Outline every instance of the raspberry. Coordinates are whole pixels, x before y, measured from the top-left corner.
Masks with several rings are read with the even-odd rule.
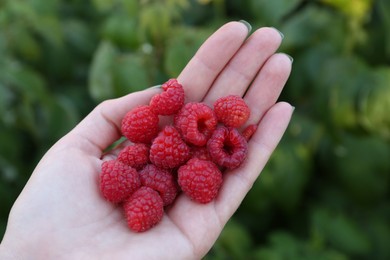
[[[184,90],[181,84],[180,85],[176,79],[171,79],[162,85],[163,93],[156,95],[150,100],[150,105],[154,112],[159,115],[172,115],[177,113],[184,104]]]
[[[202,146],[206,144],[212,133],[215,129],[217,125],[217,119],[212,109],[203,103],[198,103],[192,102],[184,105],[175,117],[174,122],[175,127],[179,130],[183,137],[186,142],[199,146]]]
[[[161,168],[174,168],[184,163],[189,159],[190,153],[190,149],[187,145],[181,138],[179,132],[172,126],[168,126],[163,129],[153,141],[150,150],[150,159],[152,163]]]
[[[234,95],[230,95],[225,97],[219,98],[214,104],[214,110],[218,120],[226,126],[233,127],[239,127],[243,125],[248,119],[250,114],[250,110],[248,106],[242,98]]]
[[[237,129],[220,126],[214,132],[212,136],[208,142],[207,146],[211,157],[214,162],[219,165],[226,168],[231,169],[237,168],[243,162],[246,157],[248,149],[247,142],[243,136],[239,133]]]
[[[154,226],[159,222],[160,222],[163,216],[163,201],[159,194],[151,188],[147,187],[142,187],[133,193],[131,197],[126,200],[123,206],[128,225],[130,229],[136,232],[142,232],[147,230]]]
[[[173,175],[167,170],[161,169],[152,164],[147,164],[139,173],[141,182],[143,186],[146,186],[151,188],[159,193],[163,201],[164,206],[171,204],[174,200],[178,192],[178,189]]]
[[[198,147],[200,146],[195,146],[191,147],[191,158],[196,158],[204,160],[212,160],[208,150],[206,146]]]
[[[179,168],[178,173],[178,182],[183,192],[193,200],[202,203],[207,203],[214,199],[217,195],[218,191],[222,184],[222,173],[214,163],[210,161],[205,160],[201,160],[197,158],[192,158],[184,165]]]
[[[103,162],[101,167],[100,184],[100,188],[103,195],[105,199],[111,202],[116,203],[121,202],[132,194],[136,190],[141,186],[141,184],[138,173],[135,169],[116,160],[112,160]]]
[[[257,126],[256,124],[253,124],[249,125],[243,130],[242,135],[245,139],[247,141],[249,141],[252,136],[256,131],[257,130]]]
[[[139,106],[129,111],[122,120],[122,124],[121,128],[122,134],[128,138],[131,142],[136,143],[150,143],[153,138],[157,135],[159,130],[158,127],[159,120],[158,115],[155,114],[149,106],[143,105],[144,106]]]
[[[139,170],[148,163],[149,159],[149,148],[147,145],[140,143],[139,143],[127,146],[121,150],[118,156],[117,160],[118,160],[126,164]]]

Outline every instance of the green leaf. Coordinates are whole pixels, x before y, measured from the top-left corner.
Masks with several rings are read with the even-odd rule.
[[[118,0],[92,0],[92,2],[94,6],[97,10],[101,12],[105,12],[110,10],[117,4]]]
[[[25,98],[23,98],[20,103],[16,108],[16,127],[20,129],[22,129],[31,136],[34,142],[38,142],[40,141],[40,137],[42,133],[39,124],[37,123],[36,116],[35,102]]]
[[[261,174],[258,185],[261,185],[266,194],[265,197],[270,197],[273,203],[274,203],[283,210],[288,211],[294,210],[299,204],[307,183],[311,166],[310,163],[310,154],[308,149],[300,143],[285,139],[282,142],[275,151],[263,172]]]
[[[330,12],[325,9],[309,4],[306,8],[302,9],[298,14],[293,16],[281,25],[280,29],[285,36],[283,40],[283,46],[287,51],[300,49],[302,48],[305,52],[320,45],[326,45],[335,50],[344,50],[346,43],[346,39],[352,36],[346,34],[347,30],[345,21],[341,15],[335,14]],[[311,64],[316,67],[322,64]],[[328,29],[332,27],[332,31]]]
[[[389,86],[390,78],[390,67],[382,67],[384,68],[379,68],[373,71],[372,76],[371,84],[367,84],[367,87],[362,90],[361,107],[361,115],[360,120],[364,128],[373,133],[378,134],[382,136],[388,140],[390,140],[390,118],[388,112],[390,109],[390,90]]]
[[[19,26],[14,26],[13,30],[9,34],[11,45],[10,43],[10,48],[15,54],[20,56],[30,61],[36,61],[40,58],[41,54],[41,47],[37,41],[33,36],[30,30],[25,27]]]
[[[36,32],[51,44],[58,47],[62,46],[63,42],[63,36],[61,24],[57,16],[55,15],[47,15],[39,17],[34,25],[34,28]]]
[[[8,60],[0,61],[0,80],[7,86],[17,91],[20,96],[25,98],[31,101],[38,101],[46,96],[46,88],[44,80],[41,75],[31,69],[16,61],[10,59]]]
[[[341,213],[332,212],[326,209],[319,208],[313,211],[312,216],[311,223],[312,227],[312,231],[319,235],[323,237],[324,240],[335,248],[352,255],[363,256],[369,252],[371,247],[371,243],[356,223],[352,219]]]
[[[323,62],[322,66],[319,71],[318,76],[319,80],[315,85],[316,89],[315,98],[313,99],[315,108],[312,112],[316,112],[316,115],[324,119],[328,119],[331,125],[332,129],[351,129],[357,126],[359,122],[359,116],[356,104],[358,102],[361,91],[372,83],[371,72],[361,60],[355,57],[342,56],[330,59]]]
[[[0,118],[0,122],[6,123],[5,122],[7,121],[7,117],[11,116],[12,111],[10,111],[10,108],[15,97],[14,98],[14,93],[12,93],[11,89],[1,82],[1,78],[0,81],[0,114],[4,115]]]
[[[130,54],[118,56],[115,62],[113,75],[115,84],[115,93],[118,97],[126,94],[144,89],[150,86],[150,81],[148,77],[148,69],[145,63],[145,56],[141,53],[134,54]]]
[[[244,259],[248,257],[248,253],[252,245],[251,237],[249,233],[245,227],[238,222],[231,219],[226,225],[223,230],[218,239],[214,245],[212,250],[217,259],[226,259],[227,257],[235,259]]]
[[[31,7],[32,8],[39,14],[46,13],[44,14],[49,14],[55,12],[59,6],[61,0],[52,0],[48,2],[49,1],[43,0],[29,0],[28,2]]]
[[[139,31],[139,26],[136,18],[121,14],[117,14],[109,17],[105,22],[103,26],[102,33],[104,38],[112,42],[121,48],[128,49],[136,49],[140,45],[141,39]]]
[[[1,216],[8,215],[9,212],[12,206],[12,201],[13,203],[15,193],[9,185],[9,183],[7,186],[7,183],[1,181],[1,178],[0,181],[0,202],[2,206],[1,208],[0,206],[0,214]],[[0,166],[4,166],[1,164],[0,162]]]
[[[52,144],[72,129],[79,121],[78,112],[72,100],[62,95],[56,95],[47,100],[41,107],[44,118],[41,119],[42,123],[41,127],[42,129],[41,139],[45,141],[44,143],[50,145]],[[44,147],[43,151],[44,150],[50,147]]]
[[[314,120],[310,118],[302,112],[297,109],[294,113],[284,138],[287,140],[291,139],[295,140],[306,147],[309,155],[317,151],[321,141],[326,133],[321,121],[320,123],[318,120]],[[296,142],[295,145],[300,146]]]
[[[387,159],[390,158],[390,148],[383,140],[375,136],[367,137],[348,135],[343,135],[341,140],[335,147],[333,153],[333,159],[327,161],[332,165],[332,175],[335,179],[335,183],[339,183],[342,189],[346,191],[348,195],[358,202],[370,205],[375,202],[386,198],[387,191],[390,187],[390,161]]]
[[[320,1],[331,6],[342,12],[348,16],[353,19],[359,20],[359,21],[363,20],[366,16],[371,7],[371,5],[373,1],[371,0],[356,0],[352,2],[353,1],[343,0],[322,0]]]
[[[140,5],[139,1],[129,0],[122,0],[122,3],[125,9],[128,16],[133,16],[133,17],[137,16],[139,11]]]
[[[277,25],[285,15],[292,11],[301,1],[299,0],[271,0],[273,1],[265,0],[250,0],[250,9],[253,14],[257,19],[262,20],[266,24],[273,25]]]
[[[389,32],[390,30],[390,2],[386,0],[379,0],[375,1],[378,3],[378,11],[383,21],[384,30],[385,32]],[[390,35],[387,33],[385,33],[386,43],[385,45],[386,47],[387,56],[390,57]]]
[[[339,56],[339,54],[335,52],[331,46],[327,44],[321,44],[316,46],[314,44],[313,48],[309,48],[303,52],[297,55],[299,58],[294,60],[293,70],[288,81],[289,86],[285,87],[283,91],[287,94],[289,98],[301,104],[312,101],[314,97],[318,92],[319,75],[327,61],[328,60]],[[289,53],[289,50],[285,50],[285,52]]]
[[[167,72],[170,77],[177,77],[188,62],[196,52],[205,39],[212,33],[208,30],[182,27],[177,29],[174,36],[173,34],[169,41],[168,40],[167,49],[164,62],[164,66]]]
[[[147,39],[150,39],[150,41],[157,45],[163,44],[168,37],[172,29],[172,22],[174,18],[178,18],[175,7],[169,7],[163,2],[158,1],[150,4],[140,10],[140,29],[144,32]]]
[[[374,213],[372,219],[367,220],[365,219],[364,223],[371,223],[366,227],[369,229],[368,233],[372,242],[373,246],[372,252],[375,259],[390,259],[390,249],[388,245],[390,244],[390,237],[389,212],[386,216],[383,211],[379,211]]]
[[[95,47],[96,43],[95,42],[96,38],[85,23],[81,20],[75,19],[70,19],[63,22],[64,37],[71,46],[73,50],[74,49],[81,53],[89,56],[92,51]]]
[[[19,141],[20,137],[19,133],[16,131],[15,127],[11,126],[7,126],[2,124],[0,124],[0,144],[1,142],[0,151],[0,157],[5,161],[3,165],[8,165],[8,166],[11,170],[15,168],[16,165],[9,165],[9,163],[5,163],[6,162],[14,162],[20,160],[20,152],[23,151],[23,143]]]
[[[117,51],[111,43],[107,41],[101,42],[94,55],[93,59],[89,73],[89,80],[88,85],[90,94],[95,101],[101,101],[115,96],[114,84],[113,73],[114,63],[117,56]]]
[[[254,255],[253,259],[260,260],[280,260],[289,259],[310,260],[314,259],[323,260],[344,260],[348,259],[346,256],[335,250],[330,249],[321,247],[321,248],[312,248],[308,242],[297,237],[285,231],[275,231],[270,234],[269,239],[269,245],[261,247],[252,254]]]

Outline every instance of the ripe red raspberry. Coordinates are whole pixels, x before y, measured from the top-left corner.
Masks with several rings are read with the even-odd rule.
[[[247,154],[248,148],[247,142],[243,136],[239,133],[237,129],[220,126],[214,132],[212,136],[209,140],[207,145],[210,155],[212,159],[217,165],[231,169],[238,168],[245,159]]]
[[[128,197],[136,190],[141,186],[139,175],[135,169],[116,160],[112,160],[103,162],[101,167],[100,184],[100,188],[103,195],[105,199],[109,201],[114,203],[118,203],[122,201]]]
[[[158,115],[155,114],[149,106],[143,105],[144,106],[139,106],[129,111],[122,120],[122,124],[121,128],[122,134],[128,138],[131,142],[136,143],[150,143],[152,139],[156,136],[159,130],[158,127],[159,120]]]
[[[200,146],[202,147],[197,146],[193,146],[192,148],[191,146],[191,158],[196,158],[204,160],[212,160],[208,150],[206,146]]]
[[[190,153],[190,149],[186,143],[182,139],[178,131],[172,126],[167,125],[158,135],[153,141],[150,150],[150,159],[152,163],[161,168],[170,169],[179,166],[184,163],[189,159]]]
[[[249,141],[252,136],[256,131],[257,130],[257,126],[256,124],[253,124],[249,125],[243,130],[242,135],[246,140],[247,141]]]
[[[250,114],[250,110],[248,106],[242,98],[234,95],[230,95],[225,97],[219,98],[214,104],[214,110],[218,120],[226,126],[233,127],[239,127],[243,125],[248,119]]]
[[[178,173],[178,182],[183,192],[193,200],[202,203],[208,203],[216,197],[219,190],[222,184],[222,173],[214,163],[210,161],[202,160],[196,158],[192,158],[184,165],[179,168]]]
[[[149,159],[149,147],[146,145],[142,143],[137,143],[125,147],[119,152],[117,160],[118,160],[126,164],[139,170],[148,163]]]
[[[202,146],[206,144],[212,133],[215,129],[217,125],[217,119],[213,110],[204,103],[199,103],[192,102],[185,104],[175,117],[174,122],[175,127],[179,130],[183,137],[186,142],[199,146]]]
[[[171,79],[162,85],[163,93],[153,96],[150,102],[150,105],[154,112],[159,115],[172,115],[177,113],[184,104],[184,100],[185,96],[184,94],[184,90],[181,84],[180,85],[176,79]]]
[[[135,191],[125,202],[123,206],[128,225],[130,229],[136,232],[142,232],[147,230],[154,226],[159,222],[160,222],[163,216],[163,201],[159,194],[151,188],[147,187],[142,187]]]
[[[143,186],[146,186],[151,188],[159,193],[163,201],[164,206],[170,205],[175,199],[178,192],[178,188],[176,184],[175,179],[171,172],[167,170],[159,168],[152,164],[147,164],[139,173],[141,182]]]

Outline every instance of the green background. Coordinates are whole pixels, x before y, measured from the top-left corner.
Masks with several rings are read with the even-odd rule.
[[[95,106],[103,100],[116,97],[160,83],[172,77],[176,77],[204,40],[216,29],[227,21],[245,19],[255,28],[263,26],[275,26],[286,36],[279,51],[289,53],[295,59],[292,74],[280,99],[291,102],[296,108],[291,124],[277,149],[256,183],[205,259],[390,259],[390,145],[390,1],[386,0],[142,0],[1,0],[0,8],[0,238],[4,232],[10,208],[39,160],[51,145],[68,131]]]

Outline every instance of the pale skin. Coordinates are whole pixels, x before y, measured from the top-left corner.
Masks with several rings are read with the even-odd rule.
[[[224,183],[216,199],[208,204],[197,204],[183,194],[178,197],[173,206],[166,210],[162,220],[157,226],[143,233],[135,233],[129,230],[120,207],[112,205],[103,199],[99,190],[99,174],[101,162],[115,156],[115,150],[108,155],[103,152],[109,145],[120,138],[120,122],[127,111],[140,104],[147,104],[153,95],[162,91],[158,88],[151,88],[116,99],[108,100],[100,104],[72,130],[55,144],[42,158],[10,212],[6,233],[0,245],[0,259],[201,259],[211,248],[229,219],[237,209],[259,175],[288,126],[293,110],[291,105],[277,100],[290,74],[292,62],[286,54],[276,52],[282,41],[281,35],[273,28],[260,28],[248,36],[248,29],[242,22],[231,22],[224,25],[208,38],[177,78],[184,87],[186,94],[186,101],[201,101],[211,105],[217,98],[231,94],[242,95],[251,109],[251,116],[246,124],[258,124],[258,128],[249,143],[248,157],[240,168],[224,172]]]

